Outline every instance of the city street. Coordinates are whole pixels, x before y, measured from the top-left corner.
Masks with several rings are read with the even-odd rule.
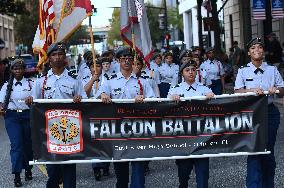
[[[210,161],[210,172],[209,187],[213,188],[232,188],[245,187],[246,163],[246,156],[241,157],[232,157],[212,158]],[[150,174],[147,175],[146,180],[146,187],[167,187],[171,188],[178,187],[177,170],[174,160],[169,160],[165,161],[155,161],[150,163]],[[7,188],[13,187],[13,179],[14,177],[11,173],[11,166],[9,152],[10,147],[9,142],[4,125],[3,118],[1,118],[0,123],[0,160],[1,158],[0,164],[1,168],[0,175],[0,187]],[[115,177],[113,170],[113,166],[111,164],[111,175],[108,177],[104,177],[101,182],[97,182],[94,177],[92,169],[90,164],[85,164],[83,165],[77,165],[77,187],[91,188],[92,187],[100,187],[105,188],[110,187],[114,187]],[[281,112],[281,124],[278,133],[278,137],[275,150],[277,163],[276,176],[276,188],[284,187],[283,177],[284,173],[283,169],[284,167],[284,147],[283,149],[284,141],[284,115],[283,117],[284,108],[279,104]],[[33,180],[28,182],[23,181],[23,174],[22,172],[23,187],[44,188],[47,178],[44,172],[43,166],[34,166],[33,171]],[[193,172],[189,183],[190,187],[196,187],[194,174]]]

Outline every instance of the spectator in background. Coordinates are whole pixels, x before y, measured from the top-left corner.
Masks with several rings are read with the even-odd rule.
[[[269,33],[271,34],[267,35],[268,41],[266,48],[266,58],[267,62],[278,67],[279,65],[282,61],[282,50],[280,42],[279,42],[275,33]]]

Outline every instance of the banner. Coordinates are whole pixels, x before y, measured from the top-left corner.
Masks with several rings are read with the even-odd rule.
[[[153,54],[152,47],[152,42],[149,27],[146,9],[144,4],[144,0],[122,0],[121,2],[120,19],[120,26],[121,36],[123,40],[124,41],[133,48],[133,42],[135,46],[135,50],[138,54],[138,55],[144,59],[149,69],[150,67],[149,63]],[[134,39],[132,38],[132,34],[134,35]]]
[[[222,156],[229,154],[240,152],[259,152],[266,152],[267,118],[267,97],[260,97],[251,96],[247,97],[237,97],[206,100],[194,100],[177,103],[173,102],[151,102],[139,104],[131,103],[115,103],[109,104],[90,102],[85,102],[77,104],[71,103],[55,103],[51,104],[45,103],[36,103],[32,105],[31,112],[31,125],[34,157],[35,161],[44,162],[64,161],[71,160],[79,161],[90,160],[96,160],[102,162],[105,160],[134,160],[138,158],[145,160],[173,158],[183,158],[194,157],[195,155],[218,154]]]
[[[275,18],[284,18],[284,5],[283,0],[271,0],[271,7],[272,17]]]
[[[265,20],[266,18],[265,8],[266,6],[266,0],[253,0],[253,9],[252,13],[253,15],[253,19],[258,20]]]

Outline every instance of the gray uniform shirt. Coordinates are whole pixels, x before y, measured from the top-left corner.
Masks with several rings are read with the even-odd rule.
[[[158,68],[158,69],[160,77],[160,82],[169,83],[173,86],[177,84],[178,80],[179,66],[173,63],[169,65],[170,64],[164,63]]]
[[[31,95],[32,91],[33,82],[31,80],[24,78],[20,81],[18,81],[22,84],[19,84],[15,85],[17,81],[18,80],[14,79],[13,82],[12,90],[8,106],[8,109],[13,110],[25,110],[30,108],[24,103],[26,102],[19,102],[25,100],[25,98]],[[1,89],[0,94],[0,102],[3,103],[5,99],[7,88],[8,83],[5,83]]]
[[[202,70],[206,71],[205,85],[206,84],[208,86],[212,84],[212,81],[210,80],[217,80],[221,78],[219,77],[225,74],[225,73],[221,62],[215,59],[211,62],[211,60],[207,59],[209,60],[204,61],[200,66],[200,70]]]
[[[178,95],[182,97],[187,97],[200,96],[204,96],[208,93],[212,92],[212,90],[205,86],[201,83],[197,82],[195,82],[191,85],[185,82],[181,82],[181,83],[175,86],[170,88],[168,95],[168,99],[170,96],[177,95]]]
[[[88,82],[90,77],[92,77],[91,72],[85,61],[86,60],[83,60],[80,65],[79,67],[77,79],[81,80],[83,84],[84,87]]]
[[[121,72],[119,72],[111,79],[106,81],[102,86],[100,89],[100,94],[103,93],[107,94],[109,96],[113,99],[133,99],[138,95],[140,95],[140,85],[138,84],[138,80],[135,74],[132,73],[128,79],[127,79],[123,76]],[[151,98],[156,96],[155,95],[151,87],[148,82],[143,79],[139,79],[142,86],[143,91],[143,95],[147,98]]]
[[[283,79],[275,66],[271,66],[264,62],[262,64],[259,68],[263,70],[262,74],[259,70],[256,74],[255,72],[256,68],[250,61],[246,66],[239,68],[235,83],[235,85],[234,89],[247,89],[260,88],[264,90],[265,91],[269,90],[269,88],[274,87],[284,87],[284,84]],[[271,97],[269,97],[269,104],[271,101]]]
[[[57,76],[53,74],[52,70],[49,70],[47,76],[42,77],[37,80],[36,81],[34,86],[32,90],[32,95],[34,99],[43,99],[41,98],[48,99],[72,99],[75,95],[79,95],[83,98],[87,98],[87,97],[82,84],[81,81],[78,80],[68,75],[68,71],[65,69],[63,73],[59,76]],[[44,83],[46,79],[46,83],[44,85]]]

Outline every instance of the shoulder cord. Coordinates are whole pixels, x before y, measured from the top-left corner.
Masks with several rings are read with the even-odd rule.
[[[201,73],[199,68],[198,70],[198,77],[200,84],[201,82]]]
[[[140,95],[145,95],[143,93],[143,89],[140,79],[138,79],[138,83],[140,90]]]
[[[42,88],[42,99],[44,99],[44,92],[47,80],[47,75],[45,75],[45,77]]]

